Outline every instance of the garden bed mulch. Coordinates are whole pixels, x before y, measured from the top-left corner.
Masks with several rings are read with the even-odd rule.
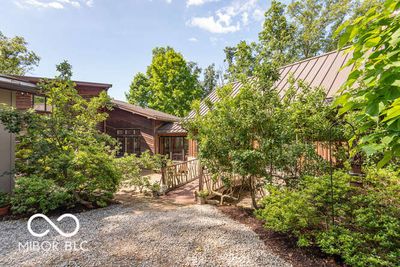
[[[235,220],[250,227],[259,237],[263,241],[267,247],[275,253],[295,266],[304,267],[313,267],[318,266],[331,267],[346,266],[339,258],[335,258],[320,251],[317,247],[305,248],[297,247],[295,238],[269,230],[265,229],[261,220],[255,218],[251,209],[247,209],[235,206],[219,206],[218,209],[223,213]]]

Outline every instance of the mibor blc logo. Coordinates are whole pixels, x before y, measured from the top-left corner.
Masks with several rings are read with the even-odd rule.
[[[49,218],[43,214],[36,214],[30,217],[27,224],[27,228],[30,234],[35,237],[39,238],[43,238],[49,234],[51,230],[55,230],[58,234],[66,238],[66,240],[58,241],[53,239],[49,240],[43,240],[39,241],[35,240],[22,243],[20,241],[18,246],[20,251],[27,252],[35,251],[40,252],[58,251],[62,250],[78,252],[79,251],[89,251],[84,246],[89,242],[85,241],[77,242],[67,239],[74,236],[79,232],[80,228],[80,223],[77,217],[71,214],[67,213],[57,218],[56,221],[60,222],[65,219],[68,218],[72,219],[75,229],[71,232],[65,232],[61,229]],[[41,232],[37,232],[32,229],[32,225],[37,218],[41,218],[45,220],[49,227],[45,231]]]
[[[61,235],[65,237],[71,237],[77,234],[80,228],[80,224],[78,218],[75,216],[71,214],[64,214],[57,218],[58,223],[59,222],[65,218],[72,218],[75,222],[76,226],[74,231],[70,233],[66,233],[64,232],[46,216],[43,214],[36,214],[32,216],[31,216],[27,223],[28,230],[33,236],[38,237],[44,237],[51,231],[48,229],[42,233],[37,233],[33,231],[31,225],[33,220],[37,218],[42,218],[46,220],[49,225]]]

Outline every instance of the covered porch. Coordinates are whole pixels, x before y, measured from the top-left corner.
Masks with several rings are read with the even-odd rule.
[[[193,151],[193,144],[192,140],[188,140],[187,135],[187,131],[183,128],[179,122],[174,122],[172,123],[168,123],[160,127],[157,131],[158,153],[162,155],[166,155],[170,159],[174,161],[187,161],[195,158]]]

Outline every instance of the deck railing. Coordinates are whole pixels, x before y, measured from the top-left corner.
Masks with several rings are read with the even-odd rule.
[[[167,191],[174,189],[197,179],[201,176],[200,161],[196,159],[191,160],[166,166],[162,168],[162,174],[161,183],[165,186]]]

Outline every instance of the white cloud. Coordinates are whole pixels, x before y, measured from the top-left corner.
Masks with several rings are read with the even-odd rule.
[[[254,10],[253,15],[254,20],[259,21],[265,20],[264,19],[264,17],[265,11],[261,9],[259,9],[258,8]]]
[[[192,6],[200,6],[206,3],[211,2],[215,2],[220,0],[187,0],[186,3],[186,5],[187,7]]]
[[[249,21],[249,16],[247,12],[243,12],[245,13],[242,13],[242,21],[243,25],[248,25]]]
[[[190,42],[198,42],[198,39],[194,37],[192,37],[188,39]]]
[[[232,0],[230,4],[215,11],[214,15],[202,17],[194,17],[190,19],[187,23],[187,25],[200,28],[208,31],[212,33],[231,33],[236,32],[240,30],[242,26],[246,26],[250,23],[250,18],[249,14],[253,14],[254,10],[260,9],[260,7],[257,0]],[[186,2],[192,1],[197,3],[207,1],[209,0],[189,0]]]
[[[166,0],[166,3],[170,4],[171,2],[172,4],[172,0]]]
[[[80,8],[82,4],[83,5],[90,7],[92,7],[94,3],[94,0],[16,0],[15,3],[18,7],[25,8],[42,8],[47,9],[45,8],[54,9],[62,9],[68,7]]]
[[[229,25],[225,24],[221,19],[214,20],[216,19],[212,16],[208,17],[195,17],[190,20],[189,25],[198,27],[202,29],[206,30],[212,33],[226,33],[235,32],[241,29],[239,24],[235,25]]]
[[[88,7],[93,7],[94,5],[94,0],[88,0],[85,2]]]

